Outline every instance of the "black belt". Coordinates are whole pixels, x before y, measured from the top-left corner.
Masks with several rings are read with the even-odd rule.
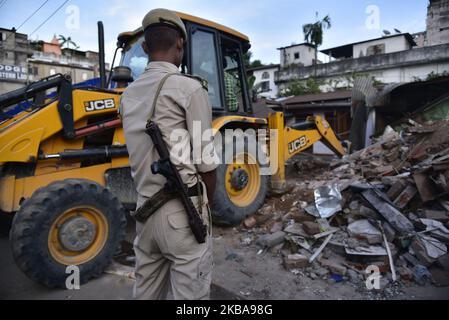
[[[138,222],[145,223],[147,219],[168,202],[178,197],[177,195],[165,190],[165,188],[163,188],[154,195],[145,201],[143,205],[134,212],[133,216]],[[202,183],[197,183],[192,187],[187,189],[188,197],[196,197],[203,193],[203,187]]]
[[[199,196],[198,191],[198,189],[202,195],[203,191],[203,187],[202,183],[198,183],[190,188],[189,187],[187,192],[189,197],[194,197]],[[199,189],[198,188],[199,186]]]

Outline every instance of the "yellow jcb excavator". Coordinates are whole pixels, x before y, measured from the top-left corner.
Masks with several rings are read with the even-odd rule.
[[[135,210],[136,194],[130,172],[126,143],[117,110],[124,87],[143,72],[148,60],[141,47],[143,30],[119,34],[117,50],[122,49],[120,65],[107,80],[104,65],[104,42],[101,22],[99,25],[101,87],[73,87],[71,79],[68,75],[55,75],[0,96],[0,109],[3,119],[0,123],[0,209],[3,214],[14,214],[10,237],[13,256],[19,268],[31,278],[49,287],[64,286],[67,266],[79,266],[82,283],[100,275],[113,258],[123,238],[127,211]],[[207,20],[182,13],[177,13],[186,26],[189,37],[181,72],[200,76],[208,81],[210,99],[213,110],[213,127],[217,133],[232,129],[266,130],[267,145],[262,152],[270,159],[268,176],[265,167],[247,146],[219,168],[213,212],[214,223],[235,225],[258,210],[263,204],[269,188],[277,190],[285,188],[285,161],[321,140],[340,157],[345,151],[328,123],[321,117],[309,118],[307,122],[287,127],[283,112],[270,112],[267,118],[254,117],[242,56],[251,48],[248,37],[232,29]],[[232,75],[238,84],[238,106],[230,109],[225,96],[225,73]],[[21,111],[11,115],[9,111],[18,105],[22,105]]]

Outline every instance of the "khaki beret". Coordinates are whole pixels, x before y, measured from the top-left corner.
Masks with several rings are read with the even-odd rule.
[[[172,11],[165,9],[154,9],[147,13],[144,18],[142,22],[142,27],[145,31],[149,26],[164,25],[174,27],[180,31],[185,40],[187,40],[187,34],[185,26],[181,19]]]

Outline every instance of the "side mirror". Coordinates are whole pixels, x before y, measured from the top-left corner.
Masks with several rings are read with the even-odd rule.
[[[121,66],[117,66],[119,67],[115,67],[112,71],[112,75],[111,79],[112,81],[117,83],[117,87],[121,88],[125,87],[130,83],[134,81],[131,70],[129,67]]]

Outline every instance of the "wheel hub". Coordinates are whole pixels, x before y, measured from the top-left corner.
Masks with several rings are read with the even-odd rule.
[[[89,220],[82,216],[80,217],[74,217],[64,222],[62,226],[60,226],[59,239],[62,246],[67,250],[75,252],[80,252],[86,249],[93,243],[96,236],[96,228],[94,224]]]
[[[249,180],[249,176],[247,172],[244,170],[240,168],[232,172],[231,179],[231,185],[234,189],[239,191],[244,189],[248,184]]]

